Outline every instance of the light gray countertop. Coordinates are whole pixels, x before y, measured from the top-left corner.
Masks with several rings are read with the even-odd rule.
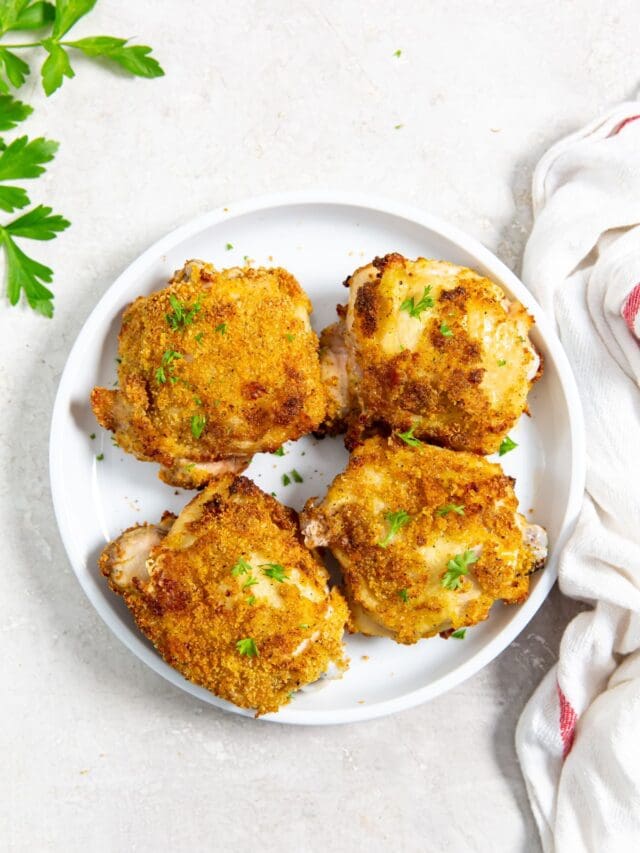
[[[597,115],[607,105],[634,95],[640,7],[635,0],[529,0],[398,2],[160,0],[150,3],[102,0],[77,34],[110,33],[153,45],[168,74],[161,81],[133,81],[78,60],[77,77],[47,101],[33,78],[20,95],[36,108],[23,131],[60,140],[60,152],[44,178],[33,185],[33,197],[66,214],[74,226],[58,239],[33,251],[55,269],[56,317],[48,322],[22,310],[1,309],[0,499],[3,519],[2,698],[0,705],[0,848],[19,851],[332,851],[537,851],[538,841],[513,747],[515,723],[525,702],[556,656],[559,638],[577,606],[554,591],[538,615],[512,646],[474,678],[427,705],[371,723],[320,729],[284,727],[225,715],[166,684],[112,637],[84,596],[68,565],[54,522],[48,484],[48,432],[54,392],[69,349],[93,305],[122,269],[156,238],[201,212],[235,199],[275,190],[318,187],[369,191],[419,205],[474,234],[516,270],[530,224],[529,189],[532,167],[549,144]]]

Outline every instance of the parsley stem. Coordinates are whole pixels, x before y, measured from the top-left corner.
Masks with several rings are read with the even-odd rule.
[[[9,44],[1,44],[0,47],[4,49],[19,49],[37,47],[41,46],[43,42],[35,42],[33,43]]]

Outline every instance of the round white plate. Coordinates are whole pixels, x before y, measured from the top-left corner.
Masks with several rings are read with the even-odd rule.
[[[557,577],[557,557],[577,514],[584,486],[584,444],[581,407],[569,364],[551,325],[524,286],[495,256],[473,239],[417,209],[385,201],[341,193],[306,192],[265,197],[213,211],[180,228],[156,243],[132,264],[107,291],[86,322],[70,354],[59,387],[53,415],[50,450],[51,485],[58,524],[70,561],[88,598],[115,634],[141,659],[170,682],[209,703],[239,714],[251,714],[188,682],[166,664],[137,630],[124,602],[110,591],[96,564],[103,545],[133,523],[158,520],[164,510],[179,511],[194,494],[170,488],[157,479],[157,467],[124,454],[95,422],[88,400],[93,385],[112,385],[116,375],[117,336],[122,309],[135,297],[163,287],[174,270],[191,258],[203,258],[221,268],[247,263],[283,266],[296,276],[314,303],[313,323],[318,331],[335,318],[335,306],[348,296],[341,283],[355,268],[387,252],[444,259],[477,269],[501,284],[507,293],[520,300],[537,319],[533,339],[544,356],[545,374],[530,396],[531,418],[524,416],[511,435],[519,446],[501,460],[507,473],[517,478],[517,490],[523,514],[548,528],[551,554],[546,568],[532,579],[530,598],[521,606],[495,605],[488,621],[468,630],[465,640],[435,638],[404,647],[385,639],[350,636],[346,639],[351,665],[341,680],[323,680],[299,693],[287,707],[262,719],[299,724],[324,724],[363,720],[398,711],[428,700],[474,674],[513,641],[541,605]],[[340,438],[317,441],[310,437],[285,446],[286,456],[258,454],[246,474],[285,503],[299,510],[309,496],[321,494],[348,459]],[[282,486],[282,475],[295,467],[305,482]]]

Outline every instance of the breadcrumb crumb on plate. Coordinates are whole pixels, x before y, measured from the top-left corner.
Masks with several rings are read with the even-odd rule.
[[[545,373],[529,395],[530,418],[524,415],[508,435],[517,446],[501,457],[493,457],[515,481],[520,507],[536,506],[535,521],[548,531],[550,552],[546,568],[532,577],[528,600],[515,608],[495,604],[487,621],[468,629],[463,640],[432,638],[405,647],[382,637],[349,636],[345,642],[351,666],[343,678],[322,681],[317,688],[301,691],[279,711],[259,719],[294,724],[329,724],[369,719],[417,705],[449,689],[482,668],[515,638],[542,604],[556,578],[558,554],[574,522],[582,496],[584,480],[584,442],[580,404],[567,359],[545,315],[516,277],[493,255],[472,238],[420,210],[392,202],[341,193],[308,192],[278,195],[225,206],[172,232],[136,259],[103,296],[80,332],[63,373],[54,409],[50,447],[51,485],[57,519],[69,559],[89,599],[116,635],[158,674],[201,701],[234,713],[252,716],[254,711],[237,707],[185,679],[165,661],[139,631],[122,598],[113,594],[98,569],[98,558],[106,544],[135,523],[158,520],[166,509],[178,514],[193,494],[182,491],[177,495],[157,479],[157,464],[138,462],[112,444],[107,432],[97,429],[87,398],[95,385],[111,388],[116,375],[117,336],[122,311],[134,298],[158,290],[188,258],[203,258],[220,268],[243,265],[243,255],[250,256],[258,266],[281,266],[297,278],[315,306],[311,321],[317,333],[335,321],[335,305],[345,301],[344,280],[357,265],[348,253],[357,247],[364,261],[395,252],[409,258],[424,257],[449,261],[475,270],[499,284],[508,296],[517,299],[536,320],[531,338],[544,359]],[[309,436],[284,445],[284,456],[259,453],[243,474],[284,503],[300,510],[310,497],[322,497],[335,476],[347,465],[342,438],[320,440]],[[135,498],[141,511],[134,513],[128,503]],[[303,482],[290,479],[293,468]]]

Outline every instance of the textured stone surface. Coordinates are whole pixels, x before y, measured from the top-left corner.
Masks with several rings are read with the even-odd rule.
[[[3,519],[2,648],[3,697],[0,706],[0,847],[11,850],[108,851],[124,850],[349,851],[356,845],[367,851],[536,851],[539,846],[512,744],[515,724],[523,704],[556,656],[560,634],[577,607],[556,592],[511,648],[472,680],[425,706],[380,721],[330,729],[284,728],[227,716],[174,689],[148,670],[112,637],[89,605],[68,566],[54,523],[47,476],[48,430],[56,384],[73,340],[92,307],[114,278],[147,245],[178,224],[226,201],[272,190],[318,187],[365,190],[416,203],[474,234],[516,270],[530,222],[529,187],[532,166],[550,143],[595,116],[604,106],[632,95],[637,84],[636,41],[640,12],[636,0],[529,0],[401,2],[338,0],[316,3],[183,0],[104,0],[78,29],[78,37],[98,32],[131,35],[154,46],[168,73],[162,81],[133,81],[77,60],[77,77],[47,102],[33,79],[21,95],[37,108],[24,130],[61,140],[61,152],[44,178],[33,185],[33,197],[68,215],[74,226],[60,238],[33,251],[56,269],[56,318],[49,323],[21,310],[1,310],[0,496]]]

